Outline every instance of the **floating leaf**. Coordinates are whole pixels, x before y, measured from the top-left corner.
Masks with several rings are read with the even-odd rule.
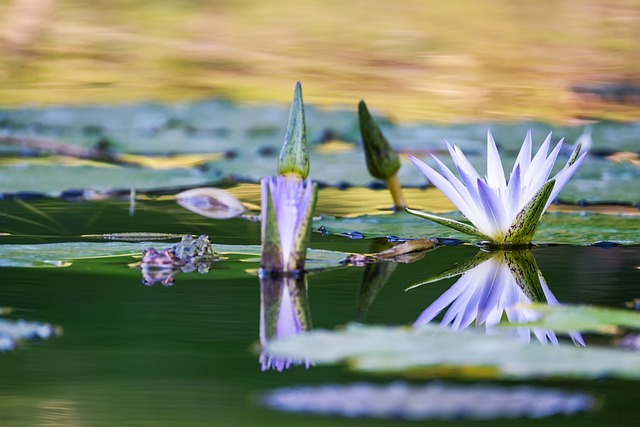
[[[226,219],[236,217],[245,212],[244,206],[233,196],[228,192],[224,190],[210,187],[202,187],[189,190],[176,194],[175,198],[179,205],[195,213],[209,218],[220,219]]]
[[[86,242],[68,242],[64,243],[34,244],[30,245],[10,244],[0,245],[0,267],[65,267],[71,265],[70,261],[84,259],[90,259],[123,256],[140,256],[144,250],[152,246],[162,246],[163,242],[106,242],[102,243]],[[349,254],[343,252],[327,250],[317,250],[309,249],[307,253],[307,269],[314,270],[340,266],[344,264],[346,258]],[[258,245],[236,245],[214,244],[216,253],[226,255],[230,254],[259,256],[262,248]],[[254,262],[260,262],[257,257]]]
[[[604,241],[609,241],[625,244],[640,244],[640,215],[611,215],[592,213],[570,214],[572,213],[547,212],[542,219],[535,236],[534,243],[557,243],[579,245],[584,245]],[[324,227],[330,233],[338,234],[354,231],[360,232],[367,238],[385,237],[391,235],[406,239],[413,238],[438,237],[457,238],[468,242],[470,238],[463,233],[445,229],[436,224],[410,216],[409,215],[366,215],[350,218],[341,218],[325,216],[318,220],[314,221],[314,228]],[[320,193],[320,203],[324,199]],[[452,214],[452,218],[461,216]]]
[[[640,359],[637,354],[613,349],[593,347],[582,348],[571,345],[544,346],[533,343],[529,345],[504,335],[486,335],[468,331],[453,332],[443,328],[428,324],[415,329],[380,326],[350,325],[343,330],[333,332],[318,330],[291,338],[273,341],[268,345],[267,350],[273,357],[286,357],[307,358],[318,364],[332,364],[348,361],[350,366],[358,370],[370,372],[403,373],[412,377],[431,376],[444,366],[454,369],[481,368],[485,376],[507,378],[567,377],[572,378],[598,378],[605,376],[640,379]]]
[[[117,156],[117,161],[129,164],[133,164],[142,167],[153,169],[162,169],[160,170],[183,168],[195,168],[209,162],[222,160],[224,157],[224,153],[204,153],[200,154],[187,154],[163,156],[138,155],[134,154],[122,154]]]
[[[480,385],[469,386],[449,385],[435,382],[422,386],[412,386],[403,382],[395,382],[387,385],[360,383],[348,385],[296,386],[277,389],[266,394],[262,400],[267,406],[282,411],[346,417],[419,420],[442,419],[492,419],[525,417],[538,418],[560,414],[567,415],[589,410],[594,406],[595,398],[581,393],[568,393],[560,390],[539,388],[529,386],[503,387]]]
[[[526,309],[532,308],[541,314],[541,320],[526,324],[527,326],[551,329],[560,332],[576,331],[589,332],[614,333],[621,327],[637,329],[640,329],[640,313],[630,310],[585,306],[557,305],[551,306],[543,304],[524,305]],[[512,324],[503,326],[507,327],[512,326],[516,327],[521,325]]]

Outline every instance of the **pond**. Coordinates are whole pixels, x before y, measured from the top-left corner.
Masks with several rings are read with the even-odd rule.
[[[33,121],[40,137],[72,140],[79,146],[89,147],[102,137],[112,142],[114,151],[143,154],[156,163],[116,165],[54,159],[11,150],[0,165],[4,191],[0,206],[1,243],[0,330],[20,326],[23,337],[0,353],[0,424],[12,426],[51,425],[335,425],[394,425],[422,420],[449,425],[475,424],[477,419],[499,420],[502,425],[633,425],[637,418],[640,366],[637,311],[640,268],[639,170],[633,162],[609,160],[607,156],[634,148],[634,125],[602,123],[594,127],[595,152],[543,219],[532,251],[497,259],[486,256],[467,236],[405,213],[390,213],[390,195],[367,176],[352,113],[313,110],[311,177],[322,182],[308,256],[309,274],[284,280],[258,275],[260,248],[260,191],[257,178],[274,173],[277,152],[286,119],[286,110],[267,108],[246,111],[225,103],[205,102],[184,108],[142,105],[125,112],[117,108],[98,129],[92,109],[72,108],[2,112],[4,130],[20,134]],[[219,257],[206,269],[169,275],[137,268],[144,248],[170,248],[184,235],[208,235]],[[483,162],[482,126],[386,125],[399,152],[426,157],[441,143],[409,144],[413,138],[430,141],[447,134],[471,152],[470,160]],[[179,206],[172,196],[181,190],[213,182],[229,191],[250,209],[243,217],[223,220],[202,217]],[[347,263],[350,254],[372,254],[413,238],[436,237],[443,245],[401,262]],[[451,212],[452,205],[405,164],[400,174],[410,206],[434,212]],[[508,327],[506,320],[528,320],[501,313],[512,301],[578,307],[577,314],[559,311],[536,326]],[[525,128],[533,128],[538,137],[550,127],[536,122],[496,126],[505,156],[513,160]],[[309,330],[307,346],[267,353],[278,329],[293,329],[284,316],[296,325],[290,335]],[[466,331],[448,334],[446,327],[411,335],[409,325],[436,318]],[[187,154],[201,155],[192,165],[166,166],[167,158],[150,155],[168,150],[185,162]],[[227,114],[223,127],[203,129],[210,111]],[[202,156],[212,138],[219,157]],[[407,363],[404,357],[435,357],[428,363]],[[240,119],[249,113],[255,124],[249,127]],[[496,362],[480,356],[489,347]],[[499,268],[513,264],[513,278]],[[327,129],[341,141],[321,137]],[[563,129],[576,138],[583,129]],[[433,348],[415,347],[418,341]],[[466,294],[476,285],[479,293]]]
[[[222,425],[293,424],[327,425],[328,419],[281,413],[262,404],[263,395],[281,387],[364,383],[383,386],[399,380],[416,387],[431,384],[472,386],[475,375],[434,372],[431,379],[413,379],[389,375],[363,376],[339,366],[293,366],[280,372],[274,369],[262,372],[259,360],[259,344],[261,292],[255,256],[230,254],[215,263],[207,274],[183,273],[176,276],[174,286],[143,285],[141,271],[127,266],[137,260],[128,255],[75,260],[65,268],[4,268],[0,297],[3,306],[13,307],[13,312],[4,318],[46,322],[62,328],[61,336],[27,344],[0,356],[0,419],[3,425],[39,425],[49,422],[64,425],[197,425],[215,422]],[[95,240],[78,238],[83,234],[99,234],[115,230],[178,233],[209,233],[215,245],[259,244],[259,223],[242,220],[206,220],[187,212],[179,212],[172,201],[147,201],[129,218],[127,201],[69,203],[57,199],[28,202],[3,202],[3,212],[14,216],[12,234],[3,238],[13,245]],[[479,252],[474,246],[444,246],[409,264],[395,264],[386,283],[365,282],[365,267],[348,267],[320,272],[308,277],[308,309],[312,328],[332,329],[356,320],[368,324],[405,325],[413,323],[423,310],[456,281],[451,278],[406,292],[405,288]],[[533,252],[552,292],[561,303],[620,307],[637,297],[639,248],[635,246],[596,247],[552,246],[536,248]],[[483,386],[513,387],[523,384],[589,395],[596,405],[570,420],[561,415],[545,421],[548,425],[589,422],[610,425],[630,425],[637,416],[638,382],[604,378],[593,380],[559,380],[500,381],[485,378],[476,381]],[[382,240],[359,239],[313,233],[312,248],[365,254],[390,244]],[[616,345],[617,339],[585,334],[587,345]],[[332,425],[361,425],[362,421],[331,418]],[[170,245],[159,241],[155,247]]]

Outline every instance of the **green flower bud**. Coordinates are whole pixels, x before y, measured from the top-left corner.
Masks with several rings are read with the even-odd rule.
[[[367,109],[365,102],[361,100],[358,107],[360,129],[364,147],[367,166],[370,174],[374,177],[385,181],[397,173],[401,164],[397,154],[390,145],[378,126]]]

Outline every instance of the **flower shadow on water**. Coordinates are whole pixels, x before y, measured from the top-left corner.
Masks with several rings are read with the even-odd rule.
[[[305,274],[280,274],[261,270],[259,275],[260,279],[261,302],[260,309],[260,344],[263,349],[270,340],[284,338],[303,333],[311,329],[311,315],[307,295],[307,278]],[[292,366],[303,365],[308,369],[311,364],[310,360],[295,360],[287,358],[272,357],[262,350],[260,357],[260,362],[263,371],[274,369],[280,372]]]
[[[441,321],[441,325],[456,330],[466,329],[475,321],[476,327],[485,326],[487,333],[495,332],[499,323],[504,322],[503,317],[510,323],[521,324],[537,321],[539,314],[527,308],[525,304],[537,303],[560,304],[550,290],[530,250],[513,250],[511,251],[480,252],[475,256],[455,265],[451,268],[410,288],[459,275],[462,276],[446,291],[424,310],[413,325],[419,326],[430,322],[448,307]],[[558,339],[554,331],[532,327],[522,326],[507,329],[525,342],[529,342],[532,333],[540,343],[558,345]],[[572,331],[569,335],[575,345],[585,345],[581,334]]]

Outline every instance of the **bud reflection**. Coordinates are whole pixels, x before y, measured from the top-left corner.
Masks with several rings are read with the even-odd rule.
[[[260,344],[263,349],[270,340],[284,338],[302,333],[311,329],[311,318],[307,296],[307,279],[305,274],[294,275],[288,274],[281,274],[259,270],[261,296],[260,317]],[[293,360],[289,358],[280,358],[272,357],[262,350],[260,357],[260,361],[263,371],[273,369],[280,371],[287,369],[292,365],[304,365],[308,368],[311,362],[307,360]]]

